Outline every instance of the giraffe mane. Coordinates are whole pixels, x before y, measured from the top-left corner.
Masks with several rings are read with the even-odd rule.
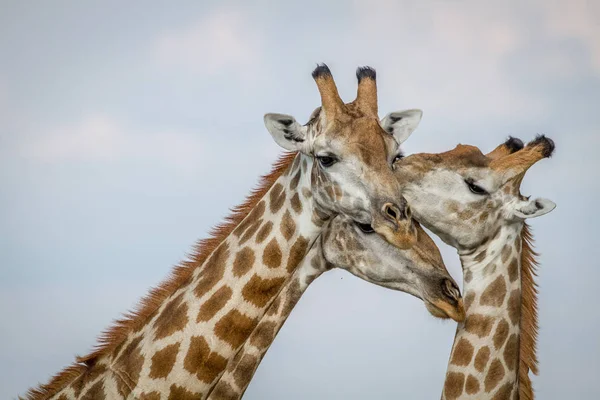
[[[111,352],[125,340],[130,332],[141,328],[167,298],[191,278],[194,270],[200,267],[211,254],[232,232],[265,195],[274,183],[284,172],[293,161],[297,153],[286,152],[282,154],[272,167],[271,171],[266,175],[261,176],[258,186],[248,195],[243,203],[231,209],[231,214],[225,218],[223,222],[211,229],[209,237],[198,241],[194,246],[192,253],[187,256],[187,260],[182,261],[171,270],[170,275],[157,286],[150,288],[149,292],[138,303],[133,310],[124,314],[122,318],[118,319],[98,337],[97,343],[90,354],[76,358],[76,361],[52,377],[48,382],[29,389],[26,395],[26,400],[42,400],[53,396],[82,374],[90,367],[94,365],[99,357]]]
[[[529,371],[536,375],[538,374],[538,361],[536,352],[538,332],[539,328],[538,323],[538,312],[537,308],[538,286],[535,280],[537,276],[538,261],[537,258],[539,254],[533,250],[533,237],[529,226],[525,223],[522,230],[521,237],[522,243],[521,266],[522,293],[521,304],[521,331],[519,355],[519,391],[521,400],[533,400],[534,396],[532,384],[529,375]]]

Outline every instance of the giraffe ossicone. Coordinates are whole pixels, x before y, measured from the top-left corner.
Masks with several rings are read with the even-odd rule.
[[[264,118],[266,127],[279,145],[289,151],[297,151],[316,160],[312,172],[313,197],[316,205],[330,215],[343,214],[362,224],[369,225],[389,242],[399,248],[409,248],[414,242],[414,232],[406,231],[400,221],[406,202],[399,197],[400,189],[393,175],[393,163],[401,153],[399,146],[418,126],[422,113],[419,109],[393,113],[384,118],[388,123],[384,131],[377,115],[377,95],[374,70],[368,67],[358,68],[357,73],[358,87],[356,99],[347,105],[341,100],[329,68],[321,64],[313,73],[321,96],[322,106],[316,109],[306,125],[300,125],[293,116],[281,114],[266,114]]]

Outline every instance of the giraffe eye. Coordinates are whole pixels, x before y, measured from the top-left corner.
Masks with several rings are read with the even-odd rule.
[[[475,184],[474,184],[472,180],[467,179],[465,182],[469,188],[472,193],[479,195],[487,195],[488,193],[486,190],[479,186]]]
[[[331,156],[318,156],[316,157],[319,163],[322,167],[326,168],[331,166],[337,162],[337,160],[335,157]]]
[[[374,231],[374,230],[370,224],[362,224],[357,222],[356,224],[363,233],[373,233]]]
[[[404,158],[404,154],[400,153],[398,154],[397,154],[393,160],[392,164],[394,164],[398,161]]]

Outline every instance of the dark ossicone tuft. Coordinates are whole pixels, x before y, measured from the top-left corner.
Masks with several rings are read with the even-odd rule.
[[[363,66],[365,67],[358,67],[356,73],[357,78],[359,83],[360,83],[362,79],[367,78],[374,80],[376,80],[376,72],[374,68],[367,66]]]
[[[516,152],[522,149],[523,149],[524,145],[523,141],[521,139],[512,137],[513,136],[509,136],[509,137],[504,144],[510,151],[512,153]]]
[[[529,142],[527,146],[543,146],[543,151],[542,155],[546,158],[551,157],[554,151],[555,147],[554,141],[544,135],[537,135],[535,139],[533,141]]]
[[[322,63],[323,64],[318,64],[314,71],[312,72],[312,76],[315,80],[316,79],[320,77],[333,77],[329,68],[326,64]]]

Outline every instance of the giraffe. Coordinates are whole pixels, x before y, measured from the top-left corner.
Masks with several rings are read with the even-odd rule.
[[[419,197],[437,196],[430,204],[442,204],[441,215],[429,216],[427,206],[418,205],[425,224],[441,233],[444,240],[457,248],[463,265],[466,318],[458,326],[442,396],[443,399],[533,399],[533,393],[527,371],[537,372],[535,341],[537,331],[536,288],[533,280],[536,255],[531,248],[532,238],[524,219],[545,214],[555,207],[549,200],[523,198],[518,190],[526,169],[540,159],[551,155],[555,146],[550,139],[539,137],[522,150],[523,142],[512,137],[485,156],[474,146],[458,146],[455,150],[437,155],[423,154],[408,157],[403,166],[401,161],[397,172],[402,182],[405,169],[413,169],[407,180],[418,185],[424,177],[415,175],[429,173],[435,175],[423,187],[411,188]],[[249,340],[232,360],[209,399],[238,399],[242,396],[259,364],[278,331],[308,285],[325,270],[331,268],[326,256],[328,248],[335,250],[339,247],[324,239],[321,252],[313,249],[279,294]],[[356,230],[346,229],[343,241],[354,235],[353,242],[376,259],[382,252],[380,246],[386,246],[380,237],[359,235]],[[451,185],[446,169],[460,175],[460,183],[473,193],[483,196],[482,190],[486,190],[490,198],[462,197],[459,188]],[[404,262],[405,250],[391,249],[390,259]],[[449,202],[445,198],[447,194],[438,189],[439,185],[457,196]],[[469,178],[474,176],[487,181],[484,189]],[[441,180],[435,177],[436,172],[444,174]],[[495,179],[488,176],[490,172],[497,175]],[[327,228],[322,238],[329,235]],[[329,230],[336,231],[335,225]]]
[[[537,161],[551,156],[555,143],[543,136],[538,136],[525,147],[520,140],[512,138],[485,156],[476,147],[460,145],[448,152],[437,154],[415,154],[397,162],[397,173],[404,189],[403,194],[410,203],[416,218],[444,241],[457,249],[463,270],[466,319],[458,324],[442,394],[442,399],[532,399],[534,395],[528,371],[537,374],[537,359],[535,351],[537,334],[537,288],[534,280],[537,254],[532,250],[532,236],[525,219],[543,215],[553,210],[556,204],[547,199],[523,197],[520,192],[520,185],[527,170]]]
[[[293,309],[310,284],[325,272],[335,268],[344,269],[364,280],[384,287],[405,292],[423,300],[426,307],[433,316],[440,318],[450,318],[461,322],[464,318],[463,302],[458,287],[447,271],[438,248],[430,237],[414,220],[406,219],[406,224],[415,224],[418,232],[417,241],[411,249],[405,250],[390,246],[370,229],[364,227],[343,216],[338,216],[329,222],[321,235],[302,262],[285,284],[251,335],[234,358],[230,360],[226,371],[216,385],[208,400],[234,400],[242,397],[264,356]]]
[[[340,98],[330,70],[323,64],[312,71],[321,99],[321,107],[314,111],[307,125],[300,125],[291,115],[265,114],[265,125],[276,142],[291,153],[284,155],[245,202],[233,210],[233,214],[214,230],[211,238],[199,242],[190,258],[175,268],[170,277],[142,299],[139,306],[102,335],[96,348],[56,375],[48,383],[28,392],[27,399],[94,399],[113,398],[168,399],[205,398],[224,371],[228,361],[245,342],[284,283],[300,263],[327,221],[338,214],[347,216],[358,223],[369,225],[390,243],[400,248],[410,248],[417,240],[414,226],[401,223],[405,208],[397,202],[398,184],[393,177],[393,162],[400,158],[399,144],[411,134],[420,121],[421,112],[391,113],[399,118],[384,132],[377,119],[376,75],[373,69],[366,67],[357,69],[358,88],[356,100],[345,105]]]

